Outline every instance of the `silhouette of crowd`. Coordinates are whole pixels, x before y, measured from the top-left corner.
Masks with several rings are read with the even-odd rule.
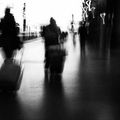
[[[64,42],[67,40],[68,32],[64,31],[63,32],[59,26],[58,26],[56,21],[55,18],[51,17],[48,25],[41,26],[41,30],[40,34],[44,41],[45,53],[44,59],[45,57],[44,64],[45,72],[48,71],[50,71],[51,75],[56,75],[54,74],[60,75],[63,71],[66,53],[66,51],[64,47]],[[19,36],[20,30],[19,25],[15,20],[14,16],[11,12],[9,7],[8,6],[5,10],[5,14],[3,18],[1,19],[0,24],[0,47],[1,47],[4,54],[4,57],[5,61],[13,60],[15,55],[16,51],[21,49],[23,46],[23,40],[22,42]],[[76,31],[76,27],[74,21],[74,15],[72,15],[72,19],[70,33],[72,34],[73,42],[74,47],[76,44],[76,35],[78,34],[80,45],[80,47],[81,55],[85,54],[85,52],[86,42],[90,41],[93,45],[94,41],[98,46],[100,42],[102,47],[105,43],[105,45],[111,40],[105,41],[103,41],[100,39],[98,42],[97,38],[102,38],[103,39],[100,35],[104,37],[105,35],[104,36],[105,31],[102,31],[103,29],[102,27],[106,25],[100,24],[102,19],[99,16],[99,19],[94,18],[93,20],[92,16],[92,12],[91,15],[89,12],[88,16],[88,19],[86,20],[80,21],[79,26],[77,29],[77,33]],[[113,19],[111,15],[107,15],[105,22],[107,27],[111,25],[112,23],[112,21],[110,19],[111,18]],[[104,30],[106,30],[106,35],[105,40],[109,33],[109,37],[112,31],[111,30],[112,27],[107,29],[104,28]],[[23,36],[24,40],[29,39],[29,36],[25,37],[25,33],[23,33]],[[33,31],[31,39],[35,38],[37,35],[36,33],[35,36]],[[95,21],[99,21],[98,23]],[[22,26],[26,27],[25,25]],[[20,66],[19,69],[21,69]],[[107,17],[109,18],[108,20]],[[98,26],[100,27],[95,27]],[[8,62],[3,62],[6,63]]]
[[[48,69],[53,73],[62,73],[65,59],[66,53],[66,52],[62,45],[63,45],[64,41],[65,42],[68,35],[68,32],[64,31],[61,31],[60,27],[57,25],[56,21],[52,16],[49,21],[49,24],[45,26],[41,26],[41,36],[43,37],[45,45],[45,61],[44,59],[45,65],[45,69],[48,70]],[[16,51],[21,49],[23,45],[23,43],[19,37],[20,30],[18,22],[17,24],[13,15],[10,11],[10,8],[6,8],[5,10],[5,14],[3,18],[1,19],[0,26],[1,36],[0,41],[0,45],[2,48],[5,56],[5,60],[12,59],[13,59],[14,55]],[[81,52],[84,48],[85,50],[86,32],[85,23],[82,23],[82,21],[78,30],[78,34],[79,34],[80,38]],[[74,30],[73,24],[72,22],[72,26]]]

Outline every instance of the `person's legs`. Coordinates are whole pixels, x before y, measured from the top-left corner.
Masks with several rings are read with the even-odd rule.
[[[48,52],[48,47],[45,47],[45,69],[48,69],[49,65],[49,61]]]
[[[13,57],[13,52],[14,50],[10,48],[6,47],[4,47],[3,50],[5,55],[5,59],[9,59]]]

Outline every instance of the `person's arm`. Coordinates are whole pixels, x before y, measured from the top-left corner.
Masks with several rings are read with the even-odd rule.
[[[58,29],[58,39],[59,41],[57,42],[61,43],[61,30],[59,26]]]
[[[11,18],[13,22],[13,25],[16,26],[16,22],[14,17],[11,13]]]
[[[0,30],[2,30],[2,29],[3,17],[0,22]]]
[[[1,20],[0,22],[0,32],[1,30]]]
[[[81,27],[79,26],[78,30],[78,34],[80,34],[80,31]]]

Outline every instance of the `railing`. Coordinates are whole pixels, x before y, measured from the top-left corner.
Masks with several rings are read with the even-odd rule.
[[[39,34],[35,32],[27,33],[28,32],[23,33],[25,32],[21,33],[20,32],[19,36],[22,42],[23,41],[34,39],[40,36],[39,35]]]
[[[35,32],[27,33],[28,32],[24,33],[21,33],[17,36],[19,36],[21,41],[24,41],[34,39],[40,36],[39,33]],[[1,33],[0,31],[0,35],[1,37]]]

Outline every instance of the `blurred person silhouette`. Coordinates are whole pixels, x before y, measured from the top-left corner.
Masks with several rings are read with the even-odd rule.
[[[14,16],[12,16],[14,15],[10,13],[10,9],[8,6],[5,10],[5,14],[3,18],[1,20],[0,27],[1,33],[2,45],[1,45],[3,49],[3,51],[5,55],[5,60],[8,59],[9,59],[13,58],[15,50],[20,49],[22,47],[22,43],[19,38],[18,36],[19,32],[19,27],[15,20]]]
[[[60,37],[60,41],[63,46],[64,42],[66,42],[67,41],[68,33],[67,31],[62,31]]]
[[[46,26],[43,27],[42,37],[43,35],[45,42],[45,68],[46,70],[49,66],[49,58],[48,57],[49,47],[55,45],[59,45],[60,43],[60,38],[61,32],[60,27],[58,27],[54,18],[52,16],[50,19],[50,24]]]
[[[85,47],[86,39],[87,31],[85,26],[85,22],[81,21],[79,25],[78,31],[80,43],[81,53],[85,53]]]

